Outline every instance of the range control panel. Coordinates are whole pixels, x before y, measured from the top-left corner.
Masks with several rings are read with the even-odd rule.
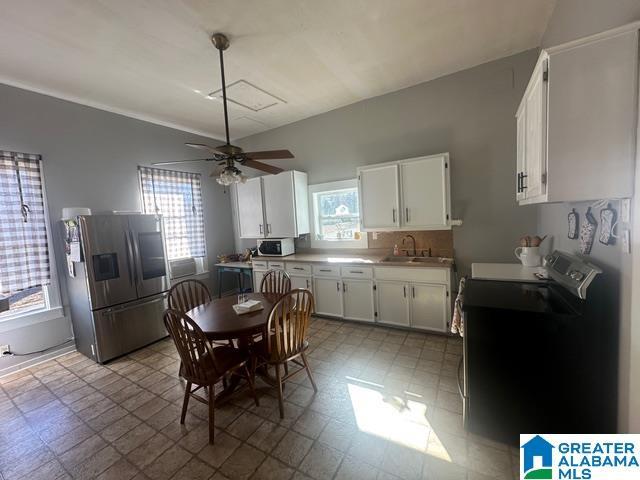
[[[584,261],[577,256],[556,250],[550,255],[546,257],[546,268],[550,277],[566,288],[573,294],[582,299],[586,298],[587,288],[597,274],[602,273],[602,270],[594,265]]]

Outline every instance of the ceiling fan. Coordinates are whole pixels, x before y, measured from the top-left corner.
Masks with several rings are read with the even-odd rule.
[[[226,144],[214,147],[205,144],[193,143],[184,143],[188,146],[212,153],[210,157],[198,159],[152,163],[155,165],[166,165],[189,162],[202,161],[217,161],[219,166],[210,176],[216,176],[216,181],[220,184],[226,186],[236,183],[245,183],[247,178],[236,166],[235,163],[271,174],[281,173],[283,169],[256,160],[282,159],[295,158],[289,150],[277,150],[250,152],[244,152],[241,148],[230,143],[225,77],[223,53],[229,46],[229,41],[226,35],[219,33],[214,33],[211,39],[212,43],[219,52],[225,125]]]

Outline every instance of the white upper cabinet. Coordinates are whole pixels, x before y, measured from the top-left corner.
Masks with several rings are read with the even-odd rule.
[[[627,198],[633,196],[633,178],[635,155],[638,96],[638,31],[636,25],[606,32],[545,50],[541,54],[517,112],[517,151],[516,198],[520,204],[531,203],[584,201],[607,198]]]
[[[241,238],[287,238],[309,233],[309,217],[306,173],[295,171],[286,171],[276,175],[268,175],[248,180],[245,185],[239,183],[236,187],[239,232]]]
[[[363,168],[358,171],[361,219],[363,229],[389,229],[399,227],[399,196],[398,167],[395,163]]]
[[[401,230],[438,230],[450,228],[450,192],[449,153],[435,155],[358,168],[358,173],[362,229],[366,231]]]
[[[293,180],[289,172],[283,172],[276,175],[269,175],[262,177],[263,185],[266,232],[266,237],[279,238],[296,237],[295,204],[295,197],[294,193]]]
[[[446,228],[448,224],[449,200],[448,183],[448,155],[438,155],[400,162],[400,170],[402,201],[402,225],[415,230],[426,229],[437,229]]]
[[[236,185],[238,222],[240,238],[258,238],[263,237],[264,225],[261,178],[251,178],[244,184],[241,183]]]
[[[546,193],[546,134],[548,57],[544,52],[537,63],[517,114],[518,140],[517,150],[518,158],[518,167],[516,192],[518,200],[537,199]]]

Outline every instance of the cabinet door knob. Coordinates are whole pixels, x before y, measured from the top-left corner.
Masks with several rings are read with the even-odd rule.
[[[340,289],[340,282],[337,282],[337,290],[339,293]]]
[[[405,207],[405,221],[408,222],[409,220],[409,211],[408,207]]]
[[[415,287],[412,286],[412,297],[415,298]]]
[[[259,224],[259,233],[262,234],[263,232],[263,225],[261,224]]]
[[[406,292],[406,286],[407,285],[403,286],[403,291],[404,297],[405,299],[407,295]]]
[[[392,210],[392,215],[393,223],[396,223],[396,210],[394,207]]]

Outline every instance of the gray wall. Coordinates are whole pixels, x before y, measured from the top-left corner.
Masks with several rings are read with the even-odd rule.
[[[48,202],[63,298],[66,306],[65,272],[59,222],[62,208],[66,206],[90,207],[94,212],[114,210],[137,210],[141,209],[137,176],[137,166],[157,161],[198,158],[200,153],[182,145],[186,141],[212,142],[210,139],[114,114],[0,84],[0,149],[42,154]],[[203,172],[203,197],[205,213],[205,229],[210,266],[218,253],[233,251],[233,235],[229,197],[208,175],[211,165],[186,164],[175,169]],[[30,351],[59,343],[69,336],[68,319],[62,324],[47,323],[0,334],[0,343],[10,343],[14,351]],[[1,370],[18,359],[1,358],[0,365]]]
[[[603,246],[596,241],[589,259],[605,270],[606,288],[604,301],[612,306],[612,314],[620,318],[619,405],[619,430],[624,431],[640,432],[640,419],[637,407],[640,407],[640,391],[631,391],[632,367],[636,353],[631,351],[631,336],[632,328],[630,311],[631,299],[631,256],[622,252],[620,242],[615,246]],[[542,40],[542,46],[549,47],[632,22],[640,19],[640,1],[636,0],[558,0]],[[546,247],[552,246],[575,253],[578,248],[578,242],[566,239],[567,225],[567,215],[573,206],[579,212],[582,220],[589,203],[580,204],[557,204],[540,206],[538,210],[538,230],[553,237]],[[635,403],[636,407],[632,409],[631,404]]]
[[[260,134],[245,138],[239,143],[248,150],[289,148],[297,158],[273,163],[286,168],[293,168],[308,172],[310,184],[343,179],[355,178],[357,166],[449,151],[451,155],[452,218],[462,218],[463,227],[454,227],[454,243],[457,261],[465,272],[472,262],[514,262],[513,251],[520,235],[536,232],[536,207],[516,207],[514,191],[516,136],[514,115],[537,57],[537,51],[531,50],[399,91],[367,100]]]

